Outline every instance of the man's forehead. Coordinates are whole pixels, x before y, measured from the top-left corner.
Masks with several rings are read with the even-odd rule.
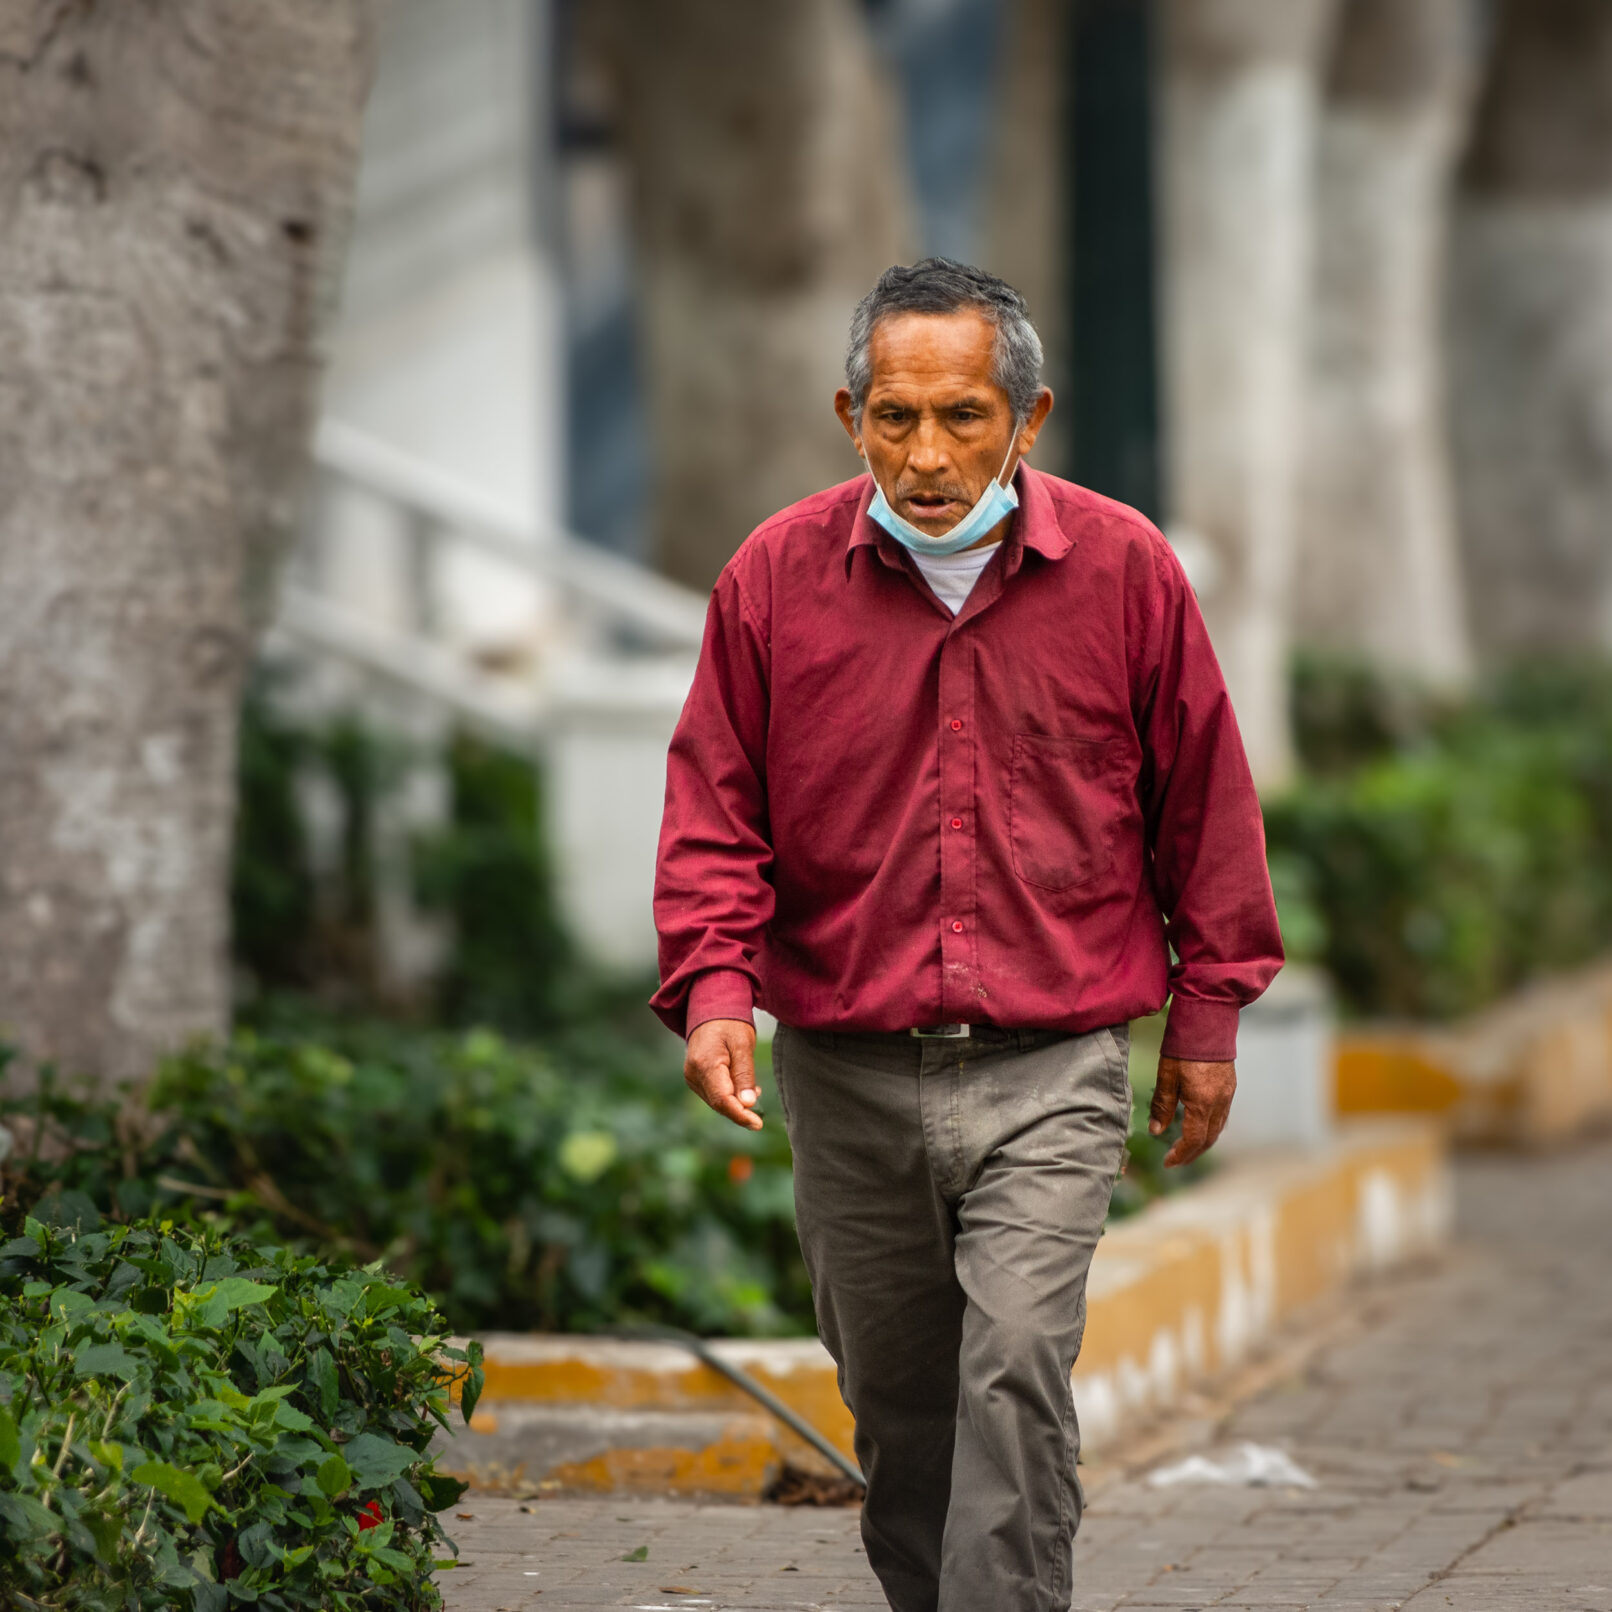
[[[993,367],[996,331],[994,325],[976,309],[966,308],[947,313],[900,312],[878,320],[868,341],[872,386],[912,384],[946,384],[982,387],[990,391],[1000,390],[993,381]]]

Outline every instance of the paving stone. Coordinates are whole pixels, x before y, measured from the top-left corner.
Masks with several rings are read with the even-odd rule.
[[[1612,1141],[1545,1158],[1465,1158],[1458,1168],[1457,1250],[1439,1264],[1363,1297],[1373,1321],[1233,1412],[1215,1434],[1216,1447],[1248,1439],[1280,1446],[1320,1480],[1317,1491],[1152,1489],[1137,1478],[1087,1472],[1092,1499],[1076,1548],[1074,1612],[1209,1612],[1612,1612],[1612,1386],[1605,1371],[1612,1326],[1612,1239],[1585,1233],[1612,1220]],[[698,1607],[716,1612],[870,1612],[885,1605],[862,1554],[856,1512],[614,1498],[517,1502],[473,1495],[449,1526],[470,1566],[442,1577],[447,1612],[578,1612],[593,1607]],[[645,1563],[620,1559],[647,1544]]]

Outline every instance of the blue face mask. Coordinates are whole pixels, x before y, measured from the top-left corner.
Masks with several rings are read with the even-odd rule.
[[[875,493],[868,510],[869,518],[914,553],[943,556],[957,553],[978,542],[1019,505],[1016,491],[1000,479],[1013,459],[1014,447],[1011,443],[1001,469],[969,511],[950,530],[939,536],[931,536],[904,519],[893,510],[875,476]]]

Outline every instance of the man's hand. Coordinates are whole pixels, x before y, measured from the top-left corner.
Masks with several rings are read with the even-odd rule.
[[[763,1118],[752,1110],[759,1099],[754,1067],[755,1030],[752,1024],[740,1020],[716,1019],[699,1024],[688,1038],[684,1069],[685,1083],[714,1110],[741,1126],[755,1131],[763,1128]]]
[[[1149,1132],[1160,1136],[1174,1119],[1178,1101],[1184,1109],[1182,1133],[1162,1161],[1166,1168],[1188,1164],[1202,1155],[1219,1137],[1228,1117],[1236,1085],[1235,1062],[1200,1062],[1161,1056],[1150,1111]]]

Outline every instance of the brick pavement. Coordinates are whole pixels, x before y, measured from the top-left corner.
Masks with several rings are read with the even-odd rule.
[[[1299,1369],[1279,1376],[1220,1420],[1191,1425],[1186,1442],[1214,1449],[1245,1438],[1281,1445],[1320,1480],[1317,1490],[1149,1489],[1137,1474],[1099,1471],[1076,1551],[1077,1612],[1140,1608],[1315,1609],[1320,1612],[1612,1612],[1612,1141],[1544,1157],[1472,1156],[1459,1166],[1458,1248],[1437,1266],[1370,1296],[1371,1324],[1343,1328]],[[569,1608],[874,1609],[885,1605],[860,1553],[855,1512],[612,1500],[515,1502],[474,1497],[471,1521],[449,1521],[468,1566],[443,1576],[449,1612],[556,1612]]]

